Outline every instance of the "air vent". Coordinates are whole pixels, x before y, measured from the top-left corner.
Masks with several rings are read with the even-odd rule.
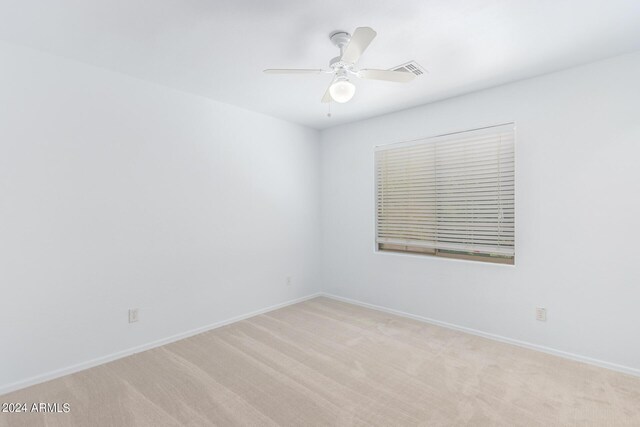
[[[410,72],[417,76],[420,76],[426,73],[426,70],[414,61],[411,61],[396,67],[392,68],[393,71]]]

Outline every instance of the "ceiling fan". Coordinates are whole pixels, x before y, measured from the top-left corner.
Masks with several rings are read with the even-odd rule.
[[[329,69],[267,69],[263,71],[268,74],[318,74],[323,73],[334,74],[334,78],[321,100],[324,104],[334,101],[341,103],[348,102],[355,95],[355,85],[349,81],[349,77],[353,76],[364,79],[380,80],[405,83],[414,80],[415,76],[412,72],[390,70],[370,69],[356,69],[355,65],[377,34],[374,30],[368,27],[358,27],[352,35],[343,31],[334,32],[330,36],[331,42],[340,49],[340,55],[329,62]]]

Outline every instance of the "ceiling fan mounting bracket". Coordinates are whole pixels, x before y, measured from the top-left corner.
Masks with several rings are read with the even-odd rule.
[[[332,43],[336,46],[342,50],[342,48],[348,44],[351,39],[351,35],[348,32],[344,31],[335,31],[331,33],[329,37]]]

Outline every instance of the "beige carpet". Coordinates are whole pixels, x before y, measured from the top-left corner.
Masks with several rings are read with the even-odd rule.
[[[567,426],[571,425],[616,426],[640,426],[640,379],[587,365],[324,298],[316,298],[91,369],[0,397],[0,402],[66,402],[70,404],[70,413],[38,414],[0,414],[0,426],[29,425],[125,426],[284,425],[292,426],[369,425],[392,426],[416,425],[435,426]]]

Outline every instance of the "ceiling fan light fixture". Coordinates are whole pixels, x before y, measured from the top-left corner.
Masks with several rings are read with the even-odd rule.
[[[354,84],[350,82],[347,78],[338,78],[335,82],[330,85],[329,91],[332,99],[339,103],[345,103],[352,99],[355,93],[356,88]]]

